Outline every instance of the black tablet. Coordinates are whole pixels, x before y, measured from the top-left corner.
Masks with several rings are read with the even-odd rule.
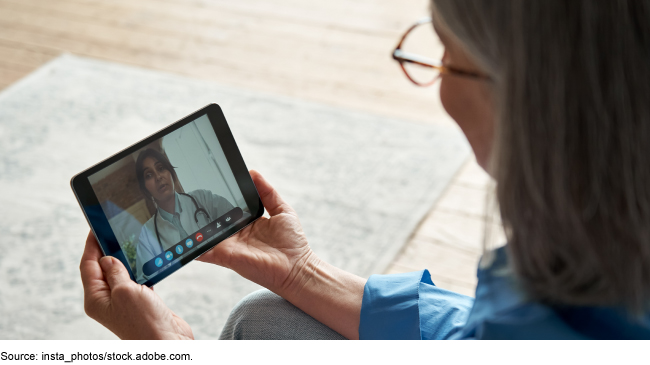
[[[155,284],[263,215],[264,208],[220,107],[215,104],[210,104],[71,178],[71,187],[105,255],[113,256],[123,262],[135,282],[149,286]]]

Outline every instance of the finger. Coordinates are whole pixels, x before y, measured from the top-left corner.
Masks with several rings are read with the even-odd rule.
[[[103,255],[93,234],[90,232],[87,238],[85,247],[80,264],[80,271],[84,293],[84,308],[87,314],[92,318],[100,320],[99,314],[104,313],[104,308],[110,301],[110,289],[105,280],[99,261]]]
[[[128,273],[122,262],[115,258],[110,256],[105,256],[100,260],[100,264],[105,278],[111,290],[114,290],[117,286],[126,284],[130,284],[132,282]]]
[[[81,261],[89,260],[98,261],[103,255],[96,239],[91,230],[87,237],[85,248],[82,257]]]
[[[93,282],[98,280],[103,282],[104,278],[99,262],[100,259],[103,255],[95,238],[91,231],[89,233],[86,242],[85,248],[80,263],[80,269],[81,277],[84,289],[87,289]]]
[[[219,251],[221,251],[224,247],[224,243],[227,241],[223,241],[213,248],[196,259],[198,261],[217,265],[222,266],[222,256]]]
[[[232,236],[221,242],[197,258],[197,261],[213,264],[224,267],[229,268],[228,263],[232,257],[234,251],[238,250],[242,246],[243,242],[242,243],[243,237],[249,236],[251,231],[256,224],[259,224],[260,220],[267,220],[267,218],[261,217],[258,221],[254,222]]]
[[[260,173],[251,169],[250,174],[256,187],[264,206],[272,217],[273,216],[283,213],[295,214],[295,211],[284,201],[276,190],[264,179]]]

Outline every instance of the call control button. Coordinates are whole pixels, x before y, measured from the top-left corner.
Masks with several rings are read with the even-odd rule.
[[[173,258],[173,253],[169,251],[167,251],[165,255],[165,258],[169,261],[171,261]]]
[[[192,240],[188,238],[185,242],[186,247],[188,248],[192,248],[193,246],[193,242]]]
[[[183,246],[181,245],[177,245],[175,249],[176,253],[179,255],[183,253]]]
[[[195,237],[198,242],[201,242],[203,240],[203,236],[202,233],[197,233]]]
[[[157,267],[161,267],[163,265],[163,261],[162,258],[159,257],[155,259],[155,264]]]

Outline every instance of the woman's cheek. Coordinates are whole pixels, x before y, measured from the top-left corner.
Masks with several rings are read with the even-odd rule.
[[[145,183],[145,186],[151,195],[151,196],[155,198],[156,196],[155,184],[152,183],[151,180]]]
[[[472,104],[471,100],[468,100],[467,95],[464,95],[464,90],[459,87],[457,80],[449,80],[448,77],[442,77],[440,87],[440,95],[441,103],[448,114],[456,122],[466,135],[469,138],[468,134],[471,134],[471,118],[468,118],[468,113],[472,108]]]
[[[479,164],[485,168],[488,160],[492,142],[493,132],[493,112],[489,100],[485,100],[487,96],[479,86],[471,83],[476,83],[476,80],[465,80],[457,78],[450,79],[443,77],[441,81],[440,90],[440,97],[442,105],[446,111],[459,126],[465,135],[473,150]]]
[[[453,118],[452,111],[450,111],[451,107],[451,103],[450,96],[449,94],[451,90],[449,90],[448,82],[446,81],[446,77],[442,76],[440,82],[440,88],[439,92],[441,103],[446,112]]]

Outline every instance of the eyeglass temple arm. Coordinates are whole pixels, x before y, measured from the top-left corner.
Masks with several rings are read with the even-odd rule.
[[[406,38],[413,29],[422,24],[432,22],[432,20],[430,17],[426,17],[419,20],[408,29],[403,35],[395,49],[397,50],[401,49],[403,43]]]
[[[417,64],[423,66],[437,69],[441,71],[447,68],[443,66],[441,62],[416,54],[405,52],[400,49],[396,49],[393,53],[393,59],[399,62],[407,62]]]

